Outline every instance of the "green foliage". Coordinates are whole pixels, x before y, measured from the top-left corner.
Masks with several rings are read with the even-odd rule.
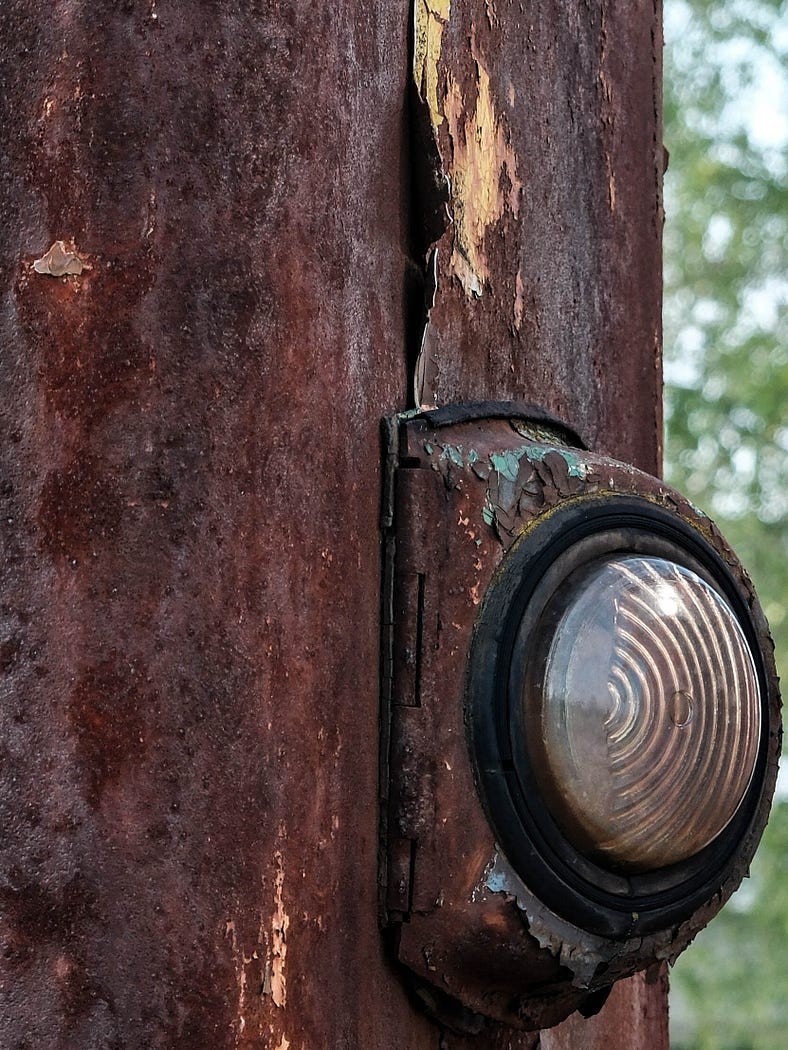
[[[784,681],[788,673],[788,233],[788,2],[777,0],[666,0],[665,141],[671,155],[666,187],[665,271],[666,465],[667,477],[714,517],[751,572],[771,625]],[[788,801],[777,805],[747,883],[677,964],[673,972],[671,1004],[673,1047],[681,1050],[783,1050],[788,1033],[788,881],[783,876],[788,849]]]
[[[788,881],[784,878],[785,859],[788,855],[788,802],[777,805],[753,865],[751,876],[713,922],[700,934],[693,945],[680,957],[671,974],[671,1034],[673,1050],[784,1050],[788,1028]]]
[[[668,36],[666,53],[665,140],[672,158],[666,182],[665,275],[666,418],[667,422],[667,476],[715,517],[751,571],[761,592],[780,655],[788,652],[788,352],[788,122],[769,129],[765,102],[770,92],[788,94],[788,5],[772,0],[709,2],[705,0],[666,0]]]

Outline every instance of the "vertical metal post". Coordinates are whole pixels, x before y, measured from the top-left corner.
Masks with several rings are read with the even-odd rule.
[[[414,371],[422,400],[517,396],[544,402],[610,451],[653,471],[659,460],[659,7],[594,3],[416,2],[316,4],[154,0],[107,5],[11,0],[0,9],[2,176],[0,183],[0,489],[3,553],[0,580],[2,1045],[12,1047],[429,1048],[466,1046],[419,1014],[389,963],[376,921],[380,417],[405,405]],[[655,974],[618,988],[600,1017],[542,1034],[542,1047],[664,1045],[664,981]],[[423,261],[437,243],[437,291],[425,328],[406,306],[408,282],[430,281]],[[500,1031],[472,1045],[529,1047],[534,1039]]]

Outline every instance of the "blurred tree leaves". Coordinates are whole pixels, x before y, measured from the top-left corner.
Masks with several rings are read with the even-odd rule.
[[[672,156],[666,182],[665,275],[665,328],[667,447],[666,466],[669,478],[710,512],[721,524],[759,586],[780,654],[788,647],[788,227],[788,3],[775,0],[666,0],[665,142]]]
[[[788,180],[788,1],[778,0],[666,0],[665,142],[671,156],[666,180],[665,277],[666,468],[669,480],[712,514],[752,574],[772,628],[784,681],[788,674]],[[788,847],[788,801],[777,804],[748,882],[672,971],[673,1047],[724,1050],[782,1050],[788,1038],[788,882],[784,876]]]
[[[788,1029],[788,886],[785,871],[788,848],[788,803],[782,802],[773,816],[754,863],[751,877],[676,963],[671,973],[670,1015],[672,1050],[785,1050]]]

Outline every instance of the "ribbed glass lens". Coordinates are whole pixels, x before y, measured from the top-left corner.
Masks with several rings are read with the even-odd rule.
[[[598,561],[571,574],[545,609],[530,660],[522,697],[529,760],[550,811],[567,838],[585,855],[631,871],[652,870],[686,859],[711,842],[733,818],[753,775],[760,732],[760,696],[752,658],[738,621],[722,597],[698,575],[678,564],[657,557],[617,556]]]

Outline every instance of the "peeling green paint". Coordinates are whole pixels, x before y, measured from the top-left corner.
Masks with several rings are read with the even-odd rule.
[[[464,465],[463,451],[462,446],[454,446],[446,444],[441,446],[442,450],[441,459],[447,459],[462,469]]]
[[[533,486],[542,484],[550,499],[564,499],[572,495],[579,483],[588,480],[590,469],[580,454],[569,448],[554,444],[534,444],[530,442],[521,446],[480,455],[476,449],[465,450],[462,445],[440,444],[440,459],[463,469],[468,468],[478,477],[488,483],[482,515],[485,524],[512,535],[519,519],[521,501],[529,502],[535,498]],[[539,477],[534,480],[534,467]],[[569,478],[573,479],[572,484],[566,484]]]
[[[555,453],[561,456],[567,464],[569,476],[585,479],[587,475],[587,467],[575,453],[566,448],[551,446],[529,446],[524,451],[530,462],[542,462],[547,454]]]
[[[513,482],[517,480],[519,468],[520,460],[524,454],[527,454],[527,449],[523,448],[518,450],[508,450],[502,453],[494,453],[490,455],[490,460],[494,468],[500,475],[508,480]]]

